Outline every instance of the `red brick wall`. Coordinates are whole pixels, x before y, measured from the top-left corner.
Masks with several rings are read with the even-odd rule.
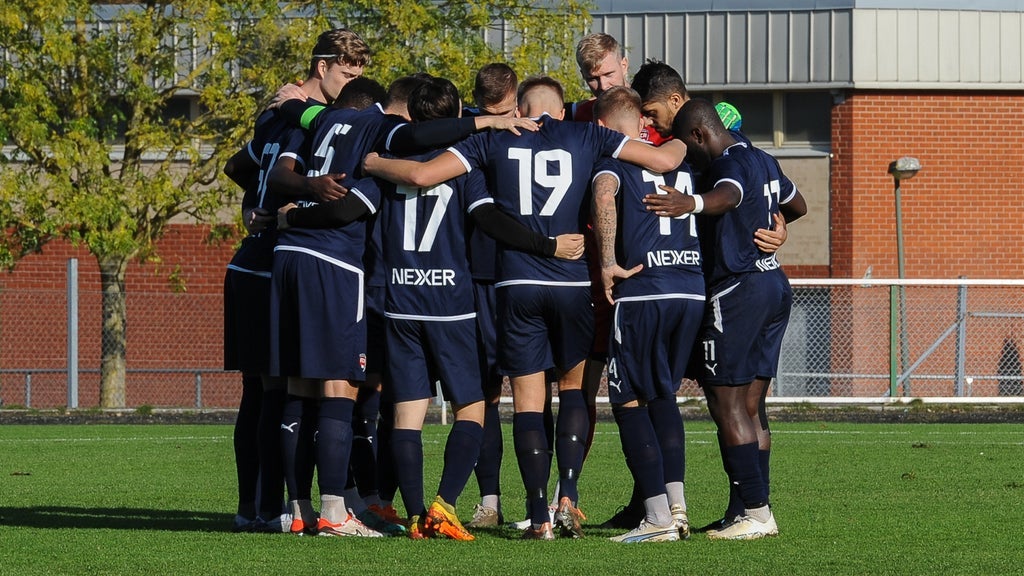
[[[208,243],[206,227],[173,225],[159,245],[160,261],[132,264],[127,272],[128,310],[128,371],[178,370],[184,372],[136,373],[128,375],[128,405],[195,406],[196,369],[201,371],[202,400],[204,406],[231,406],[236,403],[238,375],[217,373],[223,363],[222,342],[223,279],[225,267],[233,252],[232,242]],[[42,253],[24,258],[12,273],[0,273],[0,370],[49,369],[55,372],[32,374],[32,407],[66,406],[66,375],[61,371],[67,366],[66,273],[68,258],[79,259],[79,325],[80,407],[96,406],[99,398],[97,373],[100,356],[100,277],[96,259],[85,250],[60,241],[46,245]],[[0,373],[0,398],[6,404],[25,405],[25,373]],[[184,291],[175,288],[169,277],[179,277]]]
[[[923,166],[919,175],[901,185],[906,276],[910,278],[1019,278],[1024,270],[1024,251],[1016,249],[1024,214],[1024,204],[1015,199],[1024,174],[1024,93],[862,91],[853,93],[833,109],[832,240],[832,277],[860,278],[870,266],[874,278],[897,277],[896,234],[893,181],[887,170],[889,163],[902,156],[916,156]]]

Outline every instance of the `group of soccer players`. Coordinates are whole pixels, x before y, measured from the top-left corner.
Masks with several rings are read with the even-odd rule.
[[[512,383],[514,449],[527,496],[523,539],[583,536],[578,480],[593,433],[596,391],[603,372],[635,489],[619,542],[669,541],[690,535],[684,496],[684,426],[674,398],[684,376],[696,379],[705,390],[732,490],[728,512],[708,529],[708,538],[751,539],[778,533],[768,502],[768,429],[763,406],[788,317],[792,294],[773,253],[786,238],[781,212],[791,221],[807,211],[802,198],[772,158],[724,126],[714,105],[689,98],[679,75],[665,64],[648,61],[626,87],[627,61],[614,37],[592,33],[578,44],[577,61],[595,99],[565,105],[561,84],[545,75],[519,79],[504,63],[487,65],[477,74],[474,109],[465,109],[452,82],[421,73],[397,80],[387,90],[362,76],[370,50],[355,33],[340,28],[319,36],[304,83],[280,89],[275,105],[258,118],[252,139],[224,168],[244,190],[243,218],[250,233],[230,263],[225,282],[225,366],[243,373],[243,393],[234,435],[239,492],[236,529],[303,534],[475,539],[467,529],[502,523],[499,480],[502,451],[498,404],[503,377]],[[436,381],[455,412],[435,499],[425,503],[421,430]],[[454,505],[475,470],[482,496],[465,527]],[[547,492],[553,451],[557,460],[557,490],[550,504]],[[557,422],[550,411],[550,380],[558,381]],[[310,502],[314,475],[321,495],[319,512]],[[391,503],[400,489],[406,516],[400,518]]]

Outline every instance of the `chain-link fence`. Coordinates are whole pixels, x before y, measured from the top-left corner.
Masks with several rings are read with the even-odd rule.
[[[1024,282],[996,280],[794,280],[794,305],[773,395],[785,397],[989,397],[1022,395],[1020,340],[1024,333]]]
[[[794,280],[794,305],[777,378],[771,391],[773,397],[784,398],[988,397],[1022,395],[1020,340],[1024,333],[1024,282],[969,280],[956,281]],[[240,374],[222,371],[222,294],[128,290],[127,303],[125,405],[194,408],[230,408],[238,405]],[[77,323],[69,321],[68,291],[1,288],[0,293],[0,400],[6,405],[38,408],[98,406],[100,394],[102,295],[98,290],[82,291],[77,298]],[[699,388],[686,382],[680,396],[700,395]]]

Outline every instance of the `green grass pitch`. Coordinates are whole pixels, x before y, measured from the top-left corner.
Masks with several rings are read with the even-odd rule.
[[[629,498],[630,482],[613,423],[602,423],[580,481],[581,509],[589,516],[585,539],[521,543],[513,530],[475,531],[477,542],[465,543],[438,540],[301,538],[284,535],[236,534],[229,532],[235,504],[231,428],[223,425],[0,425],[0,574],[318,574],[629,575],[692,574],[705,575],[942,574],[1024,574],[1024,428],[1009,424],[858,424],[814,422],[773,424],[772,498],[781,536],[754,542],[713,542],[698,534],[685,542],[626,545],[606,541],[617,532],[595,528]],[[711,422],[687,423],[687,500],[693,526],[715,519],[725,508],[726,487]],[[522,518],[523,494],[506,425],[506,451],[503,469],[503,509],[509,520]],[[427,497],[436,487],[447,428],[429,424],[424,436]],[[473,478],[457,506],[467,521],[479,495]]]

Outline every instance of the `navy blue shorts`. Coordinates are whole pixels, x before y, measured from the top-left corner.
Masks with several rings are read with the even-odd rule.
[[[388,318],[386,328],[388,355],[383,385],[388,392],[386,397],[394,403],[432,398],[436,393],[433,382],[440,381],[445,399],[456,405],[470,404],[484,399],[478,361],[476,325],[474,319],[450,321],[431,321]]]
[[[308,254],[286,250],[277,250],[274,260],[271,307],[271,350],[270,369],[272,375],[300,377],[314,379],[364,381],[366,365],[366,324],[364,314],[362,274],[357,268],[349,269]]]
[[[712,289],[705,311],[698,346],[703,358],[702,367],[697,371],[699,383],[703,385],[735,386],[748,384],[756,378],[770,379],[776,376],[783,337],[788,324],[792,301],[792,290],[784,273],[780,269],[765,272],[740,275]]]
[[[476,318],[478,337],[478,348],[480,355],[480,370],[483,377],[483,385],[485,394],[489,399],[500,395],[503,378],[498,366],[497,352],[496,307],[496,289],[493,283],[473,281],[477,317]]]
[[[537,373],[553,367],[560,371],[567,371],[588,357],[593,342],[594,318],[589,286],[559,286],[516,284],[500,287],[497,291],[498,319],[498,359],[502,372],[512,377]]]
[[[691,351],[701,325],[704,306],[703,300],[678,298],[619,300],[613,309],[612,334],[609,339],[608,380],[609,398],[612,404],[623,404],[634,400],[649,401],[655,398],[674,397],[685,374]]]
[[[380,286],[366,286],[367,357],[366,364],[366,372],[372,374],[381,374],[384,368],[386,359],[386,319],[384,315],[385,288]]]
[[[267,374],[269,369],[269,355],[271,346],[270,327],[271,278],[269,272],[263,274],[244,272],[229,268],[224,278],[224,370],[239,370],[247,374]]]

